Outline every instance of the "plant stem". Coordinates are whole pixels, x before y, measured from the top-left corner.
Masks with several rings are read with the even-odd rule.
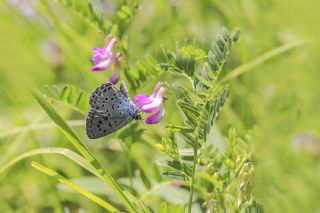
[[[230,72],[221,80],[221,83],[225,83],[249,71],[259,65],[277,56],[290,50],[300,46],[306,43],[306,40],[299,40],[297,41],[291,42],[278,47],[269,51],[249,62],[241,65]]]
[[[197,166],[201,157],[201,151],[199,154],[199,160],[198,157],[198,151],[199,137],[201,126],[202,120],[206,119],[204,113],[205,107],[207,104],[207,103],[211,101],[211,99],[215,97],[213,94],[216,94],[222,87],[218,85],[217,86],[211,87],[208,92],[208,96],[205,101],[203,105],[203,108],[200,115],[198,120],[198,124],[194,132],[195,137],[194,154],[193,168],[192,173],[190,189],[190,193],[188,207],[188,213],[191,213],[191,209],[193,196],[194,186],[196,176]],[[201,144],[200,149],[201,147],[200,152],[203,147],[203,144]]]
[[[130,182],[130,186],[133,191],[133,176],[131,164],[131,159],[130,148],[129,146],[131,145],[127,145],[126,142],[121,140],[120,144],[124,153],[128,158],[127,162],[126,160],[126,165],[127,169]]]
[[[193,168],[192,173],[190,189],[190,192],[188,206],[188,213],[191,213],[192,204],[194,188],[194,184],[196,176],[197,159],[198,147],[198,136],[196,133],[195,137],[194,154]]]

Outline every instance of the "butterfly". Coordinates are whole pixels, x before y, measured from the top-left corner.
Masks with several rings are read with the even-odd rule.
[[[120,89],[118,89],[111,83],[106,83],[102,84],[93,91],[90,97],[89,103],[91,108],[87,115],[86,120],[86,133],[90,139],[96,139],[107,135],[125,126],[133,120],[140,120],[141,118],[138,107],[135,106],[128,95],[128,91],[124,82],[122,81],[120,85]]]

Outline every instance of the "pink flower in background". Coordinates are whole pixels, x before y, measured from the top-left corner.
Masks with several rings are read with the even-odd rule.
[[[21,14],[29,18],[37,18],[36,15],[37,15],[35,10],[33,6],[39,2],[36,0],[30,1],[13,0],[7,0],[7,4],[8,3],[15,8],[21,12]]]
[[[113,51],[118,40],[111,34],[107,36],[107,43],[105,47],[103,48],[95,47],[94,49],[93,47],[94,55],[92,58],[94,65],[91,69],[93,71],[100,71],[108,69],[117,59],[117,56],[114,55]]]
[[[141,109],[141,111],[149,114],[145,120],[145,123],[150,124],[156,124],[160,122],[164,116],[164,101],[163,97],[165,89],[162,82],[158,82],[160,83],[157,83],[156,87],[153,93],[149,96],[145,94],[140,94],[134,97],[135,103],[135,105]]]

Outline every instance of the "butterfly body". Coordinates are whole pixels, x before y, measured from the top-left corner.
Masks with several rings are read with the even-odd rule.
[[[96,88],[91,95],[89,103],[91,108],[87,115],[86,122],[86,130],[87,134],[90,139],[96,139],[107,135],[123,127],[129,123],[134,119],[138,120],[141,119],[139,112],[139,110],[130,99],[124,82],[121,82],[120,89],[118,89],[111,83],[105,83]]]

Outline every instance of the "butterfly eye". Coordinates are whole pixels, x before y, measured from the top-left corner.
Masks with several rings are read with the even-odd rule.
[[[141,120],[142,119],[140,114],[138,114],[133,118],[136,120]]]

